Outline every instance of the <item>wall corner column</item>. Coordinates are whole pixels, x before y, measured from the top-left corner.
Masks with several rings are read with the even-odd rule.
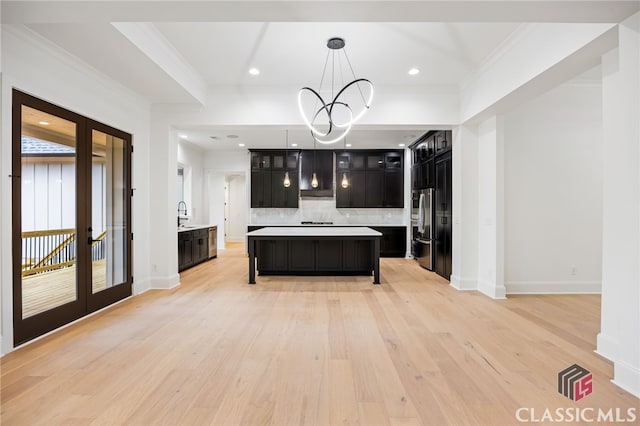
[[[604,136],[603,165],[603,224],[601,330],[597,338],[597,352],[614,363],[613,383],[640,398],[640,81],[640,12],[618,25],[618,48],[602,56],[603,131]]]
[[[501,299],[506,297],[506,289],[504,283],[504,158],[504,120],[502,116],[493,116],[478,125],[478,215],[478,290],[492,298]]]
[[[478,286],[478,261],[478,222],[477,218],[478,210],[478,188],[477,184],[478,174],[478,150],[477,127],[472,125],[462,125],[453,129],[452,162],[453,199],[452,204],[453,209],[452,252],[452,263],[451,286],[459,290],[476,290]]]
[[[175,130],[171,129],[165,116],[161,111],[152,110],[151,120],[150,173],[150,253],[150,274],[151,278],[150,287],[157,289],[169,289],[180,284],[180,277],[178,273],[177,228],[177,135]]]

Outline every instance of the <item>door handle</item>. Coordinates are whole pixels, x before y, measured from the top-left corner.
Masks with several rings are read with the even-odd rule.
[[[94,243],[94,242],[98,242],[102,240],[95,240],[91,238],[93,237],[88,237],[88,244],[90,245]]]

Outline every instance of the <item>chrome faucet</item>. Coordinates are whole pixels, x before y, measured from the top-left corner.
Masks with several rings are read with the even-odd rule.
[[[180,216],[182,213],[185,217],[187,214],[187,206],[185,201],[180,201],[178,204],[178,211],[177,222],[177,226],[180,227]],[[181,209],[181,206],[184,206],[184,209]]]

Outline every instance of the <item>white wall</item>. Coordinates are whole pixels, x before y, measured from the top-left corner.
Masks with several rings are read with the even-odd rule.
[[[187,206],[190,224],[208,224],[208,197],[205,189],[204,158],[204,152],[196,146],[178,141],[177,148],[177,160],[179,164],[185,166],[185,201]]]
[[[139,293],[149,288],[149,125],[150,109],[149,104],[117,83],[104,77],[36,35],[26,30],[9,25],[2,25],[2,136],[0,174],[5,177],[11,173],[11,126],[6,124],[11,122],[11,89],[15,88],[132,134],[135,151],[133,155],[133,185],[136,189],[133,201],[133,231],[135,235],[133,250],[134,293]],[[0,249],[2,304],[2,353],[9,352],[13,347],[12,299],[12,269],[11,238],[2,238]],[[1,227],[3,236],[11,236],[11,189],[9,179],[2,179],[2,195]]]
[[[478,258],[478,290],[494,298],[504,298],[506,293],[504,286],[504,118],[500,116],[495,116],[479,124],[478,129]]]
[[[224,236],[226,232],[224,219],[225,215],[225,187],[228,176],[240,176],[244,177],[244,189],[237,188],[236,201],[236,205],[243,203],[241,199],[244,195],[244,203],[245,215],[248,210],[249,203],[248,184],[249,178],[250,158],[248,150],[219,150],[207,152],[204,163],[207,185],[205,191],[207,192],[209,205],[209,214],[208,221],[210,224],[218,226],[218,249],[225,249],[225,240]]]
[[[508,293],[580,293],[599,292],[601,283],[602,229],[602,103],[599,77],[596,81],[578,78],[566,83],[504,115],[505,151],[505,284]]]
[[[600,43],[592,43],[614,26],[613,24],[582,24],[534,23],[523,25],[503,43],[496,52],[486,59],[476,72],[465,81],[461,88],[461,121],[465,122],[490,110],[495,114],[494,106],[513,96],[518,97],[519,90],[532,83],[537,88],[529,87],[526,91],[528,97],[535,95],[534,91],[546,86],[550,81],[561,81],[585,69],[596,65],[603,48],[607,49],[614,38]],[[552,69],[560,75],[554,77],[547,73]],[[577,56],[569,61],[572,55]],[[564,66],[558,66],[564,62]]]
[[[479,225],[478,216],[478,145],[477,126],[459,126],[453,129],[452,160],[452,208],[453,212],[452,239],[452,266],[451,285],[455,288],[461,290],[476,290],[478,283],[478,229]]]
[[[226,226],[226,234],[219,238],[225,237],[226,241],[241,242],[245,242],[245,235],[247,231],[247,178],[243,175],[230,175],[226,176],[227,197],[226,201],[227,205]]]

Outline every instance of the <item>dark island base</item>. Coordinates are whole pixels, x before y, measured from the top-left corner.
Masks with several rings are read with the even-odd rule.
[[[262,271],[258,271],[257,274],[259,276],[372,276],[374,272],[370,271],[336,271],[332,272],[330,271],[326,272],[314,271],[270,271],[266,272]]]
[[[380,244],[379,237],[351,237],[347,236],[324,237],[296,237],[249,237],[249,283],[254,285],[256,269],[259,275],[343,276],[350,276],[361,275],[374,277],[374,284],[380,284],[379,263],[379,250]]]

